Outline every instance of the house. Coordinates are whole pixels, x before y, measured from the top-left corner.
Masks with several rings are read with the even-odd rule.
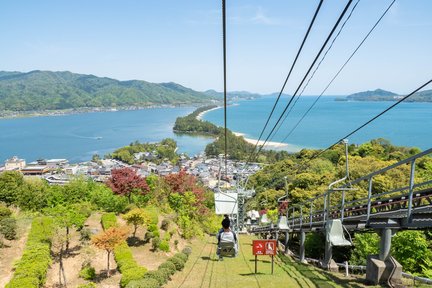
[[[47,173],[51,170],[45,165],[33,165],[29,166],[24,167],[26,168],[21,169],[21,172],[25,175],[42,175]]]
[[[16,156],[14,156],[11,158],[6,160],[5,162],[5,166],[4,170],[22,170],[26,165],[26,163],[24,159],[20,159]]]

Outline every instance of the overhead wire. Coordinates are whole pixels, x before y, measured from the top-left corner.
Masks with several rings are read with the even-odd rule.
[[[271,136],[284,115],[289,107],[294,98],[297,94],[307,77],[324,49],[334,33],[336,29],[346,13],[351,4],[352,4],[353,0],[349,0],[345,6],[339,17],[325,41],[303,78],[299,85],[281,114],[263,143],[255,154],[256,155],[258,155],[261,151]],[[254,155],[249,158],[253,159]]]
[[[372,27],[348,58],[331,80],[316,99],[314,101],[289,132],[283,139],[281,142],[284,143],[287,139],[295,130],[316,104],[318,101],[327,90],[334,81],[349,62],[370,35],[381,21],[390,9],[395,2],[397,0],[393,0]]]
[[[224,89],[223,93],[224,97],[224,135],[225,141],[224,145],[225,167],[225,176],[227,176],[228,175],[227,170],[228,169],[227,162],[228,139],[227,138],[227,94],[226,67],[226,13],[226,5],[225,0],[222,0],[222,11],[223,33],[223,81]]]
[[[293,103],[293,104],[284,117],[284,118],[280,123],[273,134],[269,141],[276,135],[286,120],[297,103],[299,99],[303,94],[303,93],[308,86],[310,82],[313,78],[320,67],[322,63],[325,59],[328,53],[331,49],[336,41],[355,10],[360,1],[361,0],[357,0],[357,1],[352,8],[350,12],[345,20],[342,24],[339,30],[328,47],[326,51],[323,55],[321,59],[318,63],[311,75],[308,79],[306,83],[303,87],[301,91],[297,96],[296,100]]]
[[[344,139],[348,138],[375,120],[407,99],[412,96],[420,90],[432,83],[432,79],[425,83],[393,104],[388,107],[384,110],[349,133],[343,137],[342,137],[337,141],[327,148],[323,150],[322,150],[314,155],[305,163],[298,169],[296,170],[298,171],[309,163],[314,159],[318,157],[338,144]]]
[[[279,101],[287,83],[296,64],[300,54],[312,28],[319,12],[323,3],[324,0],[320,0],[309,25],[305,35],[300,46],[285,80],[279,93],[270,113],[262,130],[260,134],[250,155],[251,156],[252,154],[256,149],[265,131],[272,116]]]

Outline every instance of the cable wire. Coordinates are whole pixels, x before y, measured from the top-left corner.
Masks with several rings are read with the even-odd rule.
[[[284,118],[278,126],[269,141],[271,141],[273,137],[277,134],[279,130],[284,123],[288,117],[305,90],[308,86],[310,82],[313,78],[320,67],[322,63],[333,46],[335,42],[341,33],[347,22],[348,22],[360,1],[361,0],[357,0],[357,1],[353,7],[334,38],[333,39],[326,51],[321,59],[318,63],[314,70],[299,94],[291,107],[288,111]]]
[[[222,0],[222,11],[223,33],[223,70],[224,100],[224,133],[225,141],[224,145],[225,159],[225,176],[227,176],[228,175],[227,170],[227,152],[228,148],[227,129],[227,102],[226,73],[226,21],[226,13],[225,0]]]
[[[292,101],[297,94],[316,62],[329,41],[336,29],[352,3],[353,0],[349,0],[332,29],[316,56],[305,75],[304,76],[301,82],[280,116],[263,143],[255,154],[256,155],[258,155],[261,151],[271,136],[284,115],[289,107]],[[251,159],[253,159],[252,156]]]
[[[281,142],[285,142],[286,140],[294,131],[308,114],[316,104],[321,97],[327,90],[334,81],[352,58],[363,44],[370,35],[381,21],[395,2],[397,0],[393,0],[387,8],[366,35],[356,48],[345,62],[331,80],[320,94],[306,111],[295,125],[290,131],[284,138]]]
[[[407,95],[402,98],[398,101],[387,108],[369,120],[340,139],[327,148],[319,152],[314,155],[304,164],[298,169],[298,171],[311,161],[324,153],[332,148],[343,140],[348,138],[381,116],[393,108],[413,95],[423,88],[431,83],[432,83],[432,79],[431,79]]]
[[[293,62],[286,78],[279,93],[270,113],[262,130],[250,155],[252,155],[257,147],[273,114],[288,81],[290,77],[294,67],[298,59],[301,52],[310,32],[313,25],[319,12],[324,0],[320,0],[320,1],[316,9],[312,19],[309,25],[306,33],[301,44]]]

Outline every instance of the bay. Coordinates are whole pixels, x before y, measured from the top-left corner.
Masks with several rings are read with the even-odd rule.
[[[9,119],[0,119],[0,161],[2,162],[15,155],[29,162],[41,158],[47,159],[52,158],[67,158],[71,163],[90,160],[93,154],[104,155],[137,140],[141,142],[156,142],[166,138],[172,138],[176,140],[179,148],[177,152],[184,152],[190,155],[200,153],[208,143],[213,142],[212,138],[190,136],[186,135],[175,135],[172,130],[176,118],[190,113],[196,108],[183,108],[156,108],[130,111],[100,112],[55,116]]]
[[[347,101],[335,101],[335,97],[327,96],[321,98],[293,132],[285,139],[293,128],[316,99],[316,96],[305,96],[299,98],[298,102],[293,106],[295,99],[289,107],[290,112],[286,120],[274,137],[268,140],[292,144],[288,150],[297,151],[302,148],[327,148],[364,123],[396,102],[369,102]],[[349,142],[359,144],[378,138],[383,138],[390,140],[392,144],[400,146],[413,146],[424,150],[432,147],[432,103],[408,103],[402,102],[385,114],[349,137]],[[275,97],[265,97],[248,101],[240,101],[227,108],[228,128],[233,131],[244,133],[246,138],[258,139],[261,131],[275,101]],[[265,139],[285,106],[290,99],[286,97],[281,99],[270,122],[262,138]],[[223,127],[223,109],[210,111],[204,115],[203,119]]]

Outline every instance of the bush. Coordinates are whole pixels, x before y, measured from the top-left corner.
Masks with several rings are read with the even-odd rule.
[[[169,225],[170,224],[169,220],[165,219],[163,219],[161,225],[161,227],[160,228],[165,231],[168,231]]]
[[[153,251],[157,251],[161,242],[160,238],[158,237],[154,237],[152,240],[152,247]]]
[[[177,268],[176,270],[176,266],[173,262],[167,261],[163,263],[157,268],[161,270],[162,269],[167,269],[170,273],[172,275],[176,272]]]
[[[170,250],[169,243],[166,241],[164,240],[160,242],[159,247],[160,250],[165,252],[169,252]]]
[[[45,217],[40,218],[36,218],[33,220],[31,229],[29,233],[27,243],[21,258],[18,262],[12,279],[6,286],[8,288],[37,287],[42,287],[46,279],[46,273],[51,261],[50,249],[51,243],[51,238],[53,231],[53,222],[51,218]]]
[[[173,257],[179,258],[185,262],[188,260],[188,255],[187,255],[184,253],[176,253]]]
[[[10,217],[10,216],[12,213],[12,211],[4,205],[2,204],[0,204],[0,220],[4,218]]]
[[[146,243],[150,242],[150,240],[154,238],[154,236],[152,232],[148,231],[147,231],[144,236],[144,240]]]
[[[154,271],[150,271],[145,274],[144,278],[150,278],[154,279],[158,281],[159,285],[161,285],[161,286],[166,283],[168,279],[164,273],[158,270]]]
[[[89,264],[88,264],[84,266],[83,266],[79,273],[79,277],[84,279],[85,280],[92,280],[96,277],[95,268],[93,267]]]
[[[182,259],[174,257],[172,257],[167,260],[168,261],[169,261],[173,263],[175,265],[176,269],[176,270],[181,271],[184,267],[185,263]]]
[[[122,274],[120,283],[120,287],[126,287],[131,281],[138,280],[143,278],[147,271],[148,270],[144,267],[137,266],[135,267],[130,269],[124,270],[126,271],[121,271]]]
[[[107,214],[103,214],[101,218],[101,223],[104,230],[106,230],[112,227],[117,226],[117,219],[115,214],[113,213],[105,213]]]
[[[157,270],[161,272],[159,273],[162,273],[167,280],[167,281],[171,279],[170,278],[172,274],[170,269],[168,268],[160,268]],[[175,273],[175,270],[174,271]]]
[[[91,199],[91,203],[95,205],[99,208],[104,211],[117,213],[123,213],[128,205],[128,201],[126,197],[121,197],[113,194],[112,190],[106,187],[98,186],[97,188],[92,190],[90,195]]]
[[[11,240],[16,239],[17,232],[16,234],[17,227],[16,220],[13,218],[4,218],[0,220],[0,234],[2,234],[7,240]]]
[[[159,288],[161,287],[158,281],[154,279],[150,278],[146,278],[144,279],[130,281],[126,288]]]
[[[92,234],[91,230],[87,228],[84,228],[80,230],[80,241],[85,243],[86,242],[90,241],[91,239]]]
[[[119,271],[123,274],[120,282],[120,286],[125,287],[130,281],[135,280],[141,279],[148,270],[144,267],[138,266],[138,265],[133,257],[132,252],[126,242],[124,242],[117,246],[114,250],[114,255]]]
[[[189,246],[185,246],[187,247],[183,248],[181,252],[187,255],[188,257],[192,252],[192,248]]]
[[[88,283],[79,285],[79,286],[76,287],[78,288],[97,288],[97,285],[95,283],[91,282]]]
[[[164,238],[165,241],[170,241],[171,237],[172,236],[168,233],[165,233]]]

